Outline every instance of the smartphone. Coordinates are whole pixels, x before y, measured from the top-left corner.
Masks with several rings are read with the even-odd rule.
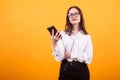
[[[54,36],[57,32],[57,28],[56,30],[55,26],[51,26],[46,29],[50,32],[51,36],[52,34],[52,30],[54,30]]]

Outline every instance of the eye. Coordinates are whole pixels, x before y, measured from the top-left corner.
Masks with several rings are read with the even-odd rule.
[[[75,13],[75,15],[79,15],[79,13]]]
[[[79,14],[79,12],[74,12],[76,13],[68,13],[67,17],[68,15],[68,17],[72,17],[73,15],[77,17]]]

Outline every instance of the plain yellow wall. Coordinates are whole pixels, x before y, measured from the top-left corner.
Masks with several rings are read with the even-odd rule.
[[[120,55],[120,21],[120,1],[118,0],[0,0],[0,80],[57,80],[59,72],[59,63],[55,61],[52,55],[50,36],[46,28],[49,26],[54,25],[60,30],[64,29],[66,15],[67,9],[71,6],[75,5],[80,7],[82,9],[84,16],[85,20],[86,28],[90,34],[91,34],[93,43],[94,51],[94,55],[92,64],[89,65],[89,67],[91,75],[91,80],[120,80],[120,61],[119,63]]]

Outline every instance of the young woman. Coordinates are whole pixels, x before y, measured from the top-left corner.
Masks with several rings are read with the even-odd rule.
[[[91,37],[88,33],[85,28],[83,15],[81,10],[80,8],[76,6],[73,6],[68,9],[66,17],[66,23],[65,30],[60,32],[57,32],[55,36],[54,35],[54,30],[52,30],[51,41],[52,39],[53,54],[54,58],[58,61],[61,62],[59,77],[59,80],[90,80],[90,75],[89,70],[87,64],[90,64],[92,60],[93,53],[93,49],[92,44]]]

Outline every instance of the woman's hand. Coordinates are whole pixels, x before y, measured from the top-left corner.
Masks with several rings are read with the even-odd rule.
[[[64,55],[65,55],[65,59],[66,59],[71,57],[71,53],[69,52],[65,52]]]
[[[57,42],[61,37],[60,33],[58,31],[54,36],[54,30],[52,30],[52,33],[51,38],[53,47],[55,47]]]

